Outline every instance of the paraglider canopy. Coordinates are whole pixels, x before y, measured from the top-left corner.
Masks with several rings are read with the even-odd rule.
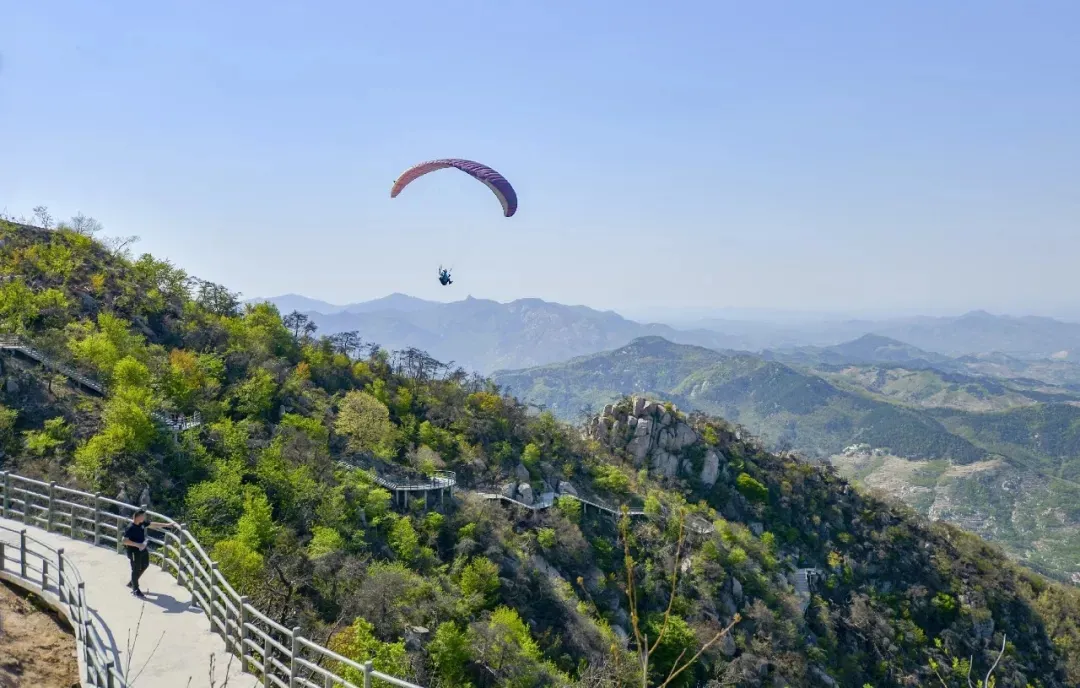
[[[465,173],[485,184],[496,196],[502,205],[505,218],[515,215],[518,203],[516,192],[507,180],[500,174],[492,168],[477,162],[463,159],[439,159],[418,164],[405,171],[394,183],[391,190],[391,198],[395,198],[408,184],[420,177],[437,170],[447,168],[455,168]]]

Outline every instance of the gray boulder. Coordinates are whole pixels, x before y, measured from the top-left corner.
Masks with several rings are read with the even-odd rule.
[[[532,505],[534,501],[533,489],[529,483],[522,483],[518,485],[518,500],[527,505]]]
[[[715,451],[710,449],[706,454],[700,475],[700,479],[702,483],[710,487],[716,483],[719,475],[719,456]]]

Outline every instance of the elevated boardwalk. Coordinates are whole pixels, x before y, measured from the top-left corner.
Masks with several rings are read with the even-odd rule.
[[[22,585],[45,590],[76,626],[84,685],[114,688],[167,688],[222,687],[227,675],[229,688],[355,688],[390,685],[409,688],[421,687],[374,670],[370,661],[359,663],[339,655],[305,637],[302,628],[286,628],[258,610],[229,585],[203,547],[184,527],[160,513],[149,512],[154,522],[178,525],[177,530],[148,531],[152,566],[141,577],[147,601],[135,599],[125,585],[130,577],[130,567],[122,551],[122,533],[136,506],[10,473],[0,473],[0,511],[1,577]],[[352,671],[355,683],[342,676]]]
[[[242,673],[239,659],[231,658],[221,637],[211,632],[201,609],[192,603],[192,595],[161,569],[153,566],[143,574],[140,582],[146,594],[146,601],[134,597],[125,585],[131,574],[126,557],[91,543],[79,542],[15,520],[0,518],[0,540],[5,546],[5,571],[17,571],[20,564],[20,534],[25,531],[31,549],[47,554],[46,548],[63,551],[65,559],[73,565],[88,587],[86,594],[88,616],[97,624],[106,663],[112,662],[120,677],[114,676],[114,683],[131,687],[164,688],[185,688],[189,685],[209,685],[210,663],[213,658],[218,686],[228,674],[230,687],[254,687],[262,684],[253,676]],[[46,590],[59,597],[56,580]],[[109,685],[102,680],[87,685]],[[81,656],[84,673],[86,677],[85,656]]]
[[[815,568],[800,568],[795,571],[793,584],[796,593],[800,600],[800,608],[804,614],[810,603],[813,589],[816,585],[818,579],[822,574],[822,570]]]
[[[599,513],[616,518],[622,517],[622,507],[613,507],[575,494],[548,492],[543,493],[531,505],[499,493],[476,491],[477,496],[485,499],[496,500],[533,511],[538,511],[551,508],[560,497],[567,497],[581,503],[584,513],[588,513],[589,507]],[[714,525],[700,516],[691,515],[685,522],[687,528],[698,534],[708,534],[715,530]],[[643,517],[647,515],[644,509],[639,507],[627,507],[627,513],[629,517]]]
[[[8,335],[2,335],[0,339],[0,350],[15,352],[61,374],[83,388],[101,396],[107,396],[107,389],[104,384],[81,373],[69,366],[60,363],[22,339]],[[193,416],[174,415],[156,412],[152,416],[161,424],[174,432],[178,432],[199,426],[202,422],[201,418],[197,411]]]
[[[457,484],[455,472],[449,471],[436,471],[428,480],[420,480],[399,482],[382,476],[372,471],[371,474],[376,484],[390,491],[395,502],[404,508],[408,508],[410,496],[416,493],[422,493],[422,497],[425,501],[425,510],[428,505],[428,496],[433,493],[438,496],[440,508],[444,506],[446,496],[452,497],[454,488]],[[356,470],[358,467],[347,464],[342,465]]]

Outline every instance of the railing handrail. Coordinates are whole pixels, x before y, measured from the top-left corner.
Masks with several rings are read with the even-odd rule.
[[[452,488],[457,485],[456,472],[448,470],[435,470],[430,478],[426,480],[418,480],[399,482],[380,475],[373,470],[354,465],[344,461],[337,461],[339,466],[348,470],[364,471],[369,474],[375,483],[390,490],[438,490]]]
[[[52,368],[66,377],[80,383],[102,395],[107,395],[107,388],[105,384],[86,375],[63,363],[58,362],[53,358],[25,341],[17,335],[0,335],[0,349],[7,349],[19,351],[48,367]],[[202,424],[201,414],[196,410],[190,417],[183,414],[176,414],[178,418],[174,418],[167,414],[156,410],[151,415],[162,424],[175,431],[181,431],[198,426]]]
[[[27,529],[17,530],[0,525],[0,530],[19,536],[17,560],[7,557],[7,544],[0,538],[0,573],[19,579],[19,584],[43,595],[52,595],[51,588],[55,589],[58,610],[65,615],[75,632],[76,648],[83,662],[85,674],[84,683],[91,686],[112,686],[116,688],[127,688],[128,684],[121,668],[116,666],[110,658],[112,654],[103,641],[107,634],[93,614],[89,613],[84,581],[77,567],[64,553],[64,548],[55,549],[49,545],[27,535]],[[29,557],[35,557],[41,564],[36,567],[30,566]],[[7,567],[9,561],[16,563],[17,569]],[[30,572],[37,574],[40,578],[32,578]],[[50,586],[50,578],[56,581]]]
[[[165,530],[160,538],[148,533],[152,559],[191,593],[193,600],[206,614],[212,631],[222,636],[228,652],[239,656],[245,669],[262,676],[263,686],[315,686],[310,679],[316,673],[325,685],[354,686],[336,672],[344,665],[362,674],[365,688],[374,680],[403,688],[422,688],[414,684],[376,671],[370,661],[361,664],[344,658],[325,647],[303,637],[301,627],[287,629],[253,606],[228,583],[204,548],[184,525],[163,514],[148,509],[152,521],[176,525],[176,531]],[[0,518],[22,518],[23,523],[96,545],[114,546],[119,553],[122,549],[124,527],[137,506],[102,496],[6,472],[0,472]],[[107,678],[88,685],[126,688],[124,683],[106,683]],[[93,501],[93,506],[78,504],[76,498]],[[114,679],[122,680],[116,669],[109,664]],[[92,518],[76,515],[77,510],[91,513]],[[91,632],[100,638],[103,634],[94,627]],[[92,524],[92,530],[82,527],[83,523]],[[79,599],[85,605],[85,596]]]

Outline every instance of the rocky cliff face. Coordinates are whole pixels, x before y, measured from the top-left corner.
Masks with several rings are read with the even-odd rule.
[[[637,467],[646,466],[656,474],[671,478],[678,476],[695,477],[708,486],[714,485],[721,471],[721,455],[714,447],[703,448],[700,437],[674,405],[650,401],[642,397],[633,397],[628,401],[606,406],[586,431],[587,435],[617,450],[624,450]]]

